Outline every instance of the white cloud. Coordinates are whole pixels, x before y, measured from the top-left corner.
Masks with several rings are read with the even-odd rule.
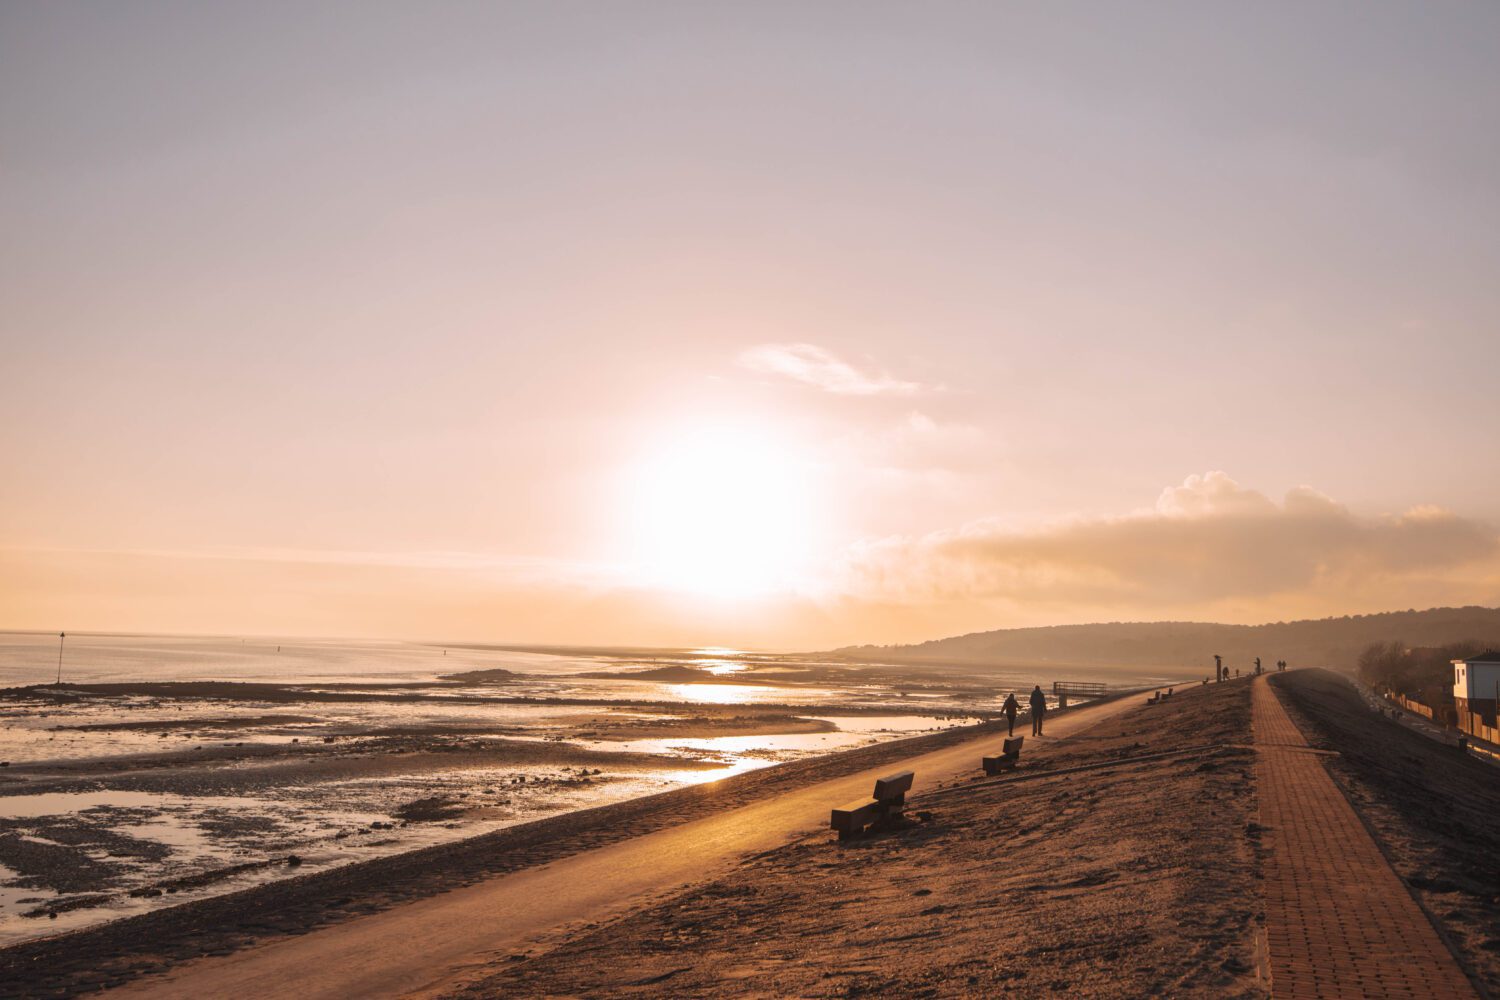
[[[759,373],[780,376],[835,394],[863,396],[884,395],[912,395],[926,388],[919,383],[897,379],[884,372],[861,370],[823,348],[807,343],[762,344],[743,351],[737,359],[740,366]]]
[[[1426,505],[1395,516],[1361,517],[1310,487],[1297,487],[1280,504],[1213,471],[1164,490],[1154,508],[1119,517],[1080,519],[1024,532],[988,520],[912,538],[898,537],[864,543],[852,553],[847,567],[850,592],[887,599],[1006,599],[1023,602],[1149,608],[1206,606],[1216,602],[1379,589],[1408,607],[1422,602],[1409,592],[1444,576],[1460,576],[1474,564],[1500,557],[1500,539],[1494,527]]]

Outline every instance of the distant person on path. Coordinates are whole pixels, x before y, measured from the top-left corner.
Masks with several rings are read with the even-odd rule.
[[[1043,719],[1047,709],[1045,696],[1039,685],[1035,685],[1029,700],[1032,723],[1032,736],[1043,736]]]
[[[1008,694],[1006,699],[1002,706],[1002,712],[1006,717],[1008,725],[1008,736],[1014,737],[1014,723],[1019,709],[1019,705],[1014,695],[1014,691]]]

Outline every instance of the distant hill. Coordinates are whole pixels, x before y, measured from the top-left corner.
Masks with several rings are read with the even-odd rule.
[[[1134,666],[1211,668],[1213,654],[1223,655],[1228,666],[1246,669],[1258,655],[1268,667],[1281,658],[1296,666],[1352,667],[1361,649],[1377,641],[1401,641],[1414,648],[1474,639],[1500,645],[1500,609],[1471,606],[1273,623],[1252,626],[1188,622],[1107,623],[1007,629],[970,634],[911,645],[846,647],[833,652],[846,659],[909,663],[988,664],[999,666]]]

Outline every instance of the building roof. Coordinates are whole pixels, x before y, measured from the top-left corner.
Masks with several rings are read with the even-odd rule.
[[[1500,664],[1500,652],[1492,650],[1480,654],[1453,661],[1456,663],[1473,663]]]

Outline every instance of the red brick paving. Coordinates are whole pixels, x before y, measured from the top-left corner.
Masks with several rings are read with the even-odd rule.
[[[1291,998],[1476,997],[1477,993],[1324,767],[1320,755],[1311,751],[1263,675],[1253,681],[1253,719],[1263,842],[1268,852],[1265,875],[1266,928],[1273,996]]]

